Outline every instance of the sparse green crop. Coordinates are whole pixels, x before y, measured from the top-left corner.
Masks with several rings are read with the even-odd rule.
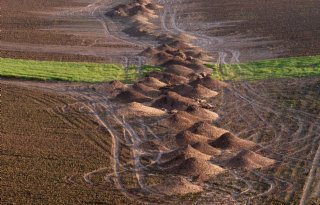
[[[142,66],[140,73],[138,68],[132,67],[126,71],[121,65],[109,64],[87,63],[62,62],[44,61],[24,60],[20,60],[4,58],[0,58],[0,76],[4,77],[19,78],[36,80],[53,81],[87,82],[106,82],[114,80],[118,80],[127,82],[131,82],[137,79],[141,75],[143,75],[147,72],[154,70],[160,70],[160,68],[149,66]]]
[[[207,67],[213,68],[213,72],[212,76],[217,79],[224,80],[258,80],[270,78],[277,78],[298,77],[302,77],[315,76],[320,75],[320,56],[316,56],[312,57],[306,57],[288,58],[269,60],[259,61],[241,64],[223,65],[211,64]]]

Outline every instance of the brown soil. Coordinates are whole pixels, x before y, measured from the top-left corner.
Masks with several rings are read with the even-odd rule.
[[[217,108],[217,112],[226,109],[221,102],[228,101],[224,97],[233,92],[228,91],[239,88],[210,78],[211,69],[206,68],[202,60],[208,57],[202,50],[191,45],[194,39],[180,32],[171,35],[161,34],[156,23],[160,14],[153,11],[158,5],[150,5],[149,1],[144,0],[113,7],[107,15],[120,25],[117,27],[102,16],[100,21],[108,40],[112,39],[118,41],[119,45],[107,45],[110,52],[119,46],[125,50],[132,48],[137,54],[141,52],[135,46],[111,34],[117,31],[122,38],[123,33],[118,32],[123,28],[140,39],[156,37],[163,45],[153,49],[147,49],[144,53],[166,69],[162,72],[153,72],[137,83],[127,86],[117,81],[107,84],[95,85],[60,85],[68,87],[55,90],[59,85],[52,86],[43,84],[37,88],[69,93],[80,101],[70,105],[67,101],[61,103],[66,105],[57,109],[59,114],[74,111],[83,115],[85,119],[79,118],[68,122],[76,127],[92,127],[91,123],[95,123],[95,132],[89,129],[85,130],[91,134],[97,132],[108,133],[107,139],[93,139],[93,143],[110,155],[111,173],[107,167],[91,169],[82,176],[84,181],[93,187],[105,190],[105,186],[114,187],[126,197],[131,199],[148,203],[164,203],[173,198],[162,197],[161,193],[167,194],[172,189],[172,195],[190,193],[200,191],[202,187],[197,186],[185,180],[182,176],[191,178],[201,184],[211,188],[218,187],[224,194],[218,195],[220,200],[237,201],[237,195],[252,200],[252,194],[268,195],[274,188],[274,184],[260,172],[254,172],[254,176],[244,171],[267,167],[275,162],[274,160],[261,156],[265,154],[273,158],[268,149],[257,143],[237,137],[230,132],[204,122],[214,122],[221,125],[228,116],[218,119],[218,114],[213,111],[213,107]],[[228,180],[239,184],[220,187],[217,183],[220,179],[214,178],[223,173],[227,175],[234,174],[233,178]],[[178,175],[176,179],[169,183],[166,191],[163,183],[155,186],[153,182],[173,175]],[[237,120],[241,120],[246,113],[241,113],[241,117],[231,118],[232,122],[226,125],[238,126]],[[259,100],[250,102],[254,112],[258,113],[254,106],[260,106]],[[237,170],[228,174],[219,164]],[[230,102],[232,107],[237,107],[238,111],[243,109],[236,106],[239,100]],[[235,154],[241,149],[254,149],[257,153],[245,151]],[[48,102],[42,99],[35,99],[47,105],[60,102]],[[155,194],[149,190],[150,186],[160,191]],[[108,53],[107,49],[102,49],[100,54],[104,55]],[[260,140],[253,135],[249,135],[250,139]],[[251,125],[255,127],[255,123],[247,123],[245,127]],[[205,183],[211,179],[215,179],[214,183]],[[171,17],[171,21],[175,21],[173,14],[169,13]],[[171,22],[173,30],[176,22]],[[259,115],[259,119],[263,119],[264,115]],[[220,96],[217,92],[221,92],[225,95]],[[245,177],[238,176],[238,171]],[[225,194],[229,199],[222,199]],[[123,54],[121,49],[117,55]],[[248,190],[243,189],[245,183]],[[69,51],[78,47],[73,46]],[[285,130],[281,126],[281,133]],[[108,185],[109,180],[113,186]],[[246,91],[243,95],[250,93]],[[108,175],[107,179],[102,177]],[[247,197],[246,192],[250,192]]]
[[[78,16],[81,7],[84,8],[93,2],[87,1],[82,1],[82,3],[75,1],[57,1],[53,2],[48,0],[31,0],[19,1],[13,0],[11,1],[1,2],[2,14],[0,22],[1,26],[1,37],[0,48],[1,52],[0,57],[4,57],[24,59],[45,60],[68,61],[95,62],[121,63],[121,56],[129,56],[143,50],[143,46],[118,38],[112,37],[112,33],[117,32],[113,26],[109,25],[109,29],[110,35],[106,38],[103,26],[97,21],[91,20],[89,16],[90,11],[86,10],[88,17]],[[117,49],[117,53],[116,57],[112,52],[102,52],[102,50]],[[87,8],[93,9],[95,8],[91,6]]]
[[[242,0],[235,2],[230,2],[222,0],[212,0],[195,2],[190,0],[186,0],[183,5],[178,4],[170,5],[178,10],[177,19],[181,22],[189,22],[187,23],[182,23],[181,28],[189,33],[198,33],[205,34],[215,39],[218,37],[219,41],[214,40],[211,46],[206,42],[200,42],[201,45],[209,50],[213,53],[219,50],[223,50],[229,55],[230,50],[240,50],[240,61],[256,60],[269,58],[295,56],[319,55],[320,51],[319,43],[319,25],[317,19],[319,19],[319,7],[316,1],[312,0],[298,0],[293,2],[289,0],[275,0],[262,2],[258,0]],[[217,42],[223,41],[222,46]]]
[[[236,23],[232,27],[221,29],[217,32],[211,31],[217,35],[227,35],[232,33],[243,34],[248,36],[269,37],[273,40],[281,41],[269,44],[269,49],[283,49],[286,51],[280,56],[297,56],[320,55],[320,46],[318,42],[320,41],[320,26],[318,22],[320,18],[319,5],[317,1],[311,0],[298,0],[293,2],[289,0],[274,0],[262,2],[258,0],[242,0],[232,3],[221,0],[201,1],[201,7],[206,9],[209,15],[206,15],[207,21],[241,21]]]
[[[224,45],[213,45],[209,48],[214,50],[221,49],[228,53],[228,49],[239,50],[241,54],[241,60],[272,58],[276,56],[318,55],[320,49],[318,45],[319,37],[319,27],[318,23],[319,15],[317,4],[314,0],[300,0],[293,2],[289,0],[274,0],[266,2],[243,0],[233,3],[220,0],[200,1],[196,3],[190,0],[186,0],[182,5],[173,4],[172,8],[178,8],[177,19],[182,22],[180,29],[184,29],[188,33],[203,33],[209,36],[223,38]],[[98,22],[89,21],[80,17],[70,15],[66,17],[46,15],[50,13],[67,13],[65,9],[70,9],[69,14],[87,6],[93,2],[87,1],[78,2],[74,1],[57,1],[53,2],[46,0],[28,0],[22,1],[13,0],[1,3],[2,11],[1,23],[2,27],[2,36],[1,41],[14,43],[10,48],[1,48],[1,57],[52,60],[77,61],[112,62],[122,61],[111,56],[97,56],[95,48],[104,47],[112,47],[118,50],[138,50],[142,51],[145,45],[133,45],[127,42],[130,39],[121,34],[123,40],[112,38],[105,42],[103,28]],[[130,17],[131,30],[127,30],[130,35],[136,34],[144,39],[145,35],[149,35],[161,42],[165,41],[168,44],[163,47],[162,52],[180,50],[186,58],[192,56],[198,59],[206,59],[207,53],[191,51],[182,51],[190,48],[188,34],[181,33],[174,36],[166,34],[156,34],[155,30],[160,29],[151,24],[158,6],[152,3],[143,2],[137,4],[114,6],[113,17],[116,11],[124,18]],[[66,46],[81,46],[87,51],[93,45],[94,49],[86,54],[78,55],[72,51],[61,53]],[[61,45],[61,52],[39,52],[37,48],[45,45]],[[110,24],[111,34],[120,34],[123,28],[116,28],[115,24]],[[169,53],[166,58],[154,64],[161,64],[173,58]],[[75,25],[84,27],[80,31],[75,29]],[[206,29],[197,25],[209,25]],[[37,47],[29,47],[36,44]],[[214,52],[209,54],[215,56]],[[15,43],[21,44],[18,47]]]
[[[106,202],[116,204],[127,204],[128,200],[117,190],[108,185],[101,189],[95,189],[83,182],[83,174],[102,167],[106,169],[102,175],[112,172],[110,158],[111,138],[90,115],[71,109],[63,113],[54,111],[74,102],[72,97],[9,85],[1,83],[1,100],[2,104],[1,115],[1,141],[0,146],[1,176],[0,184],[1,188],[0,204],[97,204]],[[130,200],[131,205],[137,203]]]

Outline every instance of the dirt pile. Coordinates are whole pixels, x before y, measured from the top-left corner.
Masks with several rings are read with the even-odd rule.
[[[161,81],[157,78],[151,76],[147,77],[143,79],[138,83],[143,84],[149,87],[155,88],[158,89],[162,87],[168,86],[167,85],[167,84]]]
[[[187,84],[180,84],[182,85],[177,85],[169,88],[167,89],[173,92],[175,92],[182,96],[188,97],[187,95],[193,91],[193,87]]]
[[[128,117],[158,117],[163,116],[167,113],[165,111],[155,108],[144,105],[140,103],[134,102],[133,102],[123,106],[117,110],[117,113],[122,116],[122,115]]]
[[[159,46],[157,48],[158,51],[169,52],[167,53],[172,52],[173,52],[177,49],[175,48],[170,46],[166,43],[165,43],[163,44],[162,44]]]
[[[219,128],[210,124],[206,122],[200,122],[196,123],[188,130],[196,134],[205,136],[209,138],[214,140],[219,138],[222,135],[228,132],[228,131],[221,128]]]
[[[154,49],[148,48],[144,53],[150,57],[152,62],[157,65],[161,65],[165,66],[169,65],[171,61],[176,61],[177,66],[178,65],[187,65],[192,63],[191,59],[195,59],[189,55],[184,51],[188,50],[192,50],[195,48],[190,45],[185,44],[183,39],[179,37],[176,38],[179,40],[175,40],[170,36],[164,36],[161,41],[168,42],[163,44],[159,46]],[[153,50],[152,54],[154,55],[150,55]]]
[[[196,59],[192,59],[190,64],[187,66],[190,68],[196,73],[202,74],[203,73],[208,75],[212,74],[213,70],[204,65],[205,63],[203,61]]]
[[[187,67],[189,67],[190,63],[190,62],[180,58],[173,58],[169,59],[168,61],[166,61],[159,66],[166,67],[167,67],[171,65],[179,65]]]
[[[270,166],[274,164],[275,162],[275,160],[270,159],[266,157],[264,157],[252,151],[246,150],[241,150],[236,156],[226,161],[224,164],[226,167],[234,169],[244,169],[248,170],[265,168]]]
[[[197,103],[192,99],[184,97],[174,92],[169,91],[166,95],[155,101],[152,105],[153,106],[159,108],[164,108],[170,110],[176,109],[179,110],[183,110],[187,109],[188,106],[192,105],[197,106]]]
[[[256,146],[256,144],[255,143],[248,140],[240,139],[242,138],[237,137],[231,133],[227,132],[228,133],[225,133],[215,140],[209,143],[214,147],[222,149],[238,150],[243,149],[250,149]]]
[[[215,90],[221,90],[226,87],[228,87],[228,84],[218,80],[216,80],[212,78],[208,75],[203,78],[199,78],[191,82],[190,85],[195,86],[200,84],[201,85],[210,89]]]
[[[177,131],[185,130],[189,128],[197,122],[201,121],[200,120],[199,118],[195,117],[184,111],[178,111],[178,112],[169,117],[165,119],[163,119],[155,123],[155,125],[166,128],[169,128],[174,130]]]
[[[163,71],[166,72],[174,74],[180,76],[187,77],[193,73],[194,71],[191,69],[187,67],[180,65],[171,65],[166,69]]]
[[[131,2],[127,4],[120,4],[116,6],[110,11],[106,13],[106,16],[113,17],[134,17],[141,16],[146,17],[155,18],[155,10],[159,8],[160,7],[150,1],[146,1],[136,0],[138,1]]]
[[[199,151],[204,154],[209,155],[218,155],[222,152],[218,149],[213,147],[208,143],[209,140],[210,139],[204,136],[195,134],[189,131],[184,131],[176,135],[176,142],[177,146],[182,147],[186,146],[190,146],[195,149]]]
[[[123,102],[129,103],[117,111],[121,114],[134,117],[142,117],[152,119],[149,124],[158,136],[143,142],[137,147],[143,158],[143,162],[148,164],[150,169],[156,173],[181,175],[172,179],[151,187],[161,194],[174,195],[202,191],[201,187],[194,185],[181,176],[191,177],[201,182],[206,181],[224,172],[223,168],[210,162],[211,160],[218,164],[225,165],[226,168],[245,169],[262,168],[264,163],[268,166],[274,161],[249,151],[243,151],[235,155],[238,150],[255,148],[256,144],[250,141],[239,138],[227,131],[210,124],[219,118],[218,114],[214,111],[211,99],[217,96],[218,92],[228,87],[227,83],[212,79],[211,74],[213,70],[204,65],[209,56],[199,48],[192,45],[190,36],[177,34],[161,34],[154,23],[161,19],[156,15],[162,12],[154,12],[160,7],[148,1],[141,0],[116,8],[114,12],[133,23],[126,30],[129,34],[152,37],[156,37],[160,44],[158,47],[149,47],[140,54],[149,58],[151,64],[162,67],[164,71],[156,71],[148,73],[146,77],[129,87],[125,89],[115,98]],[[143,139],[147,139],[144,131],[138,130],[143,133]]]
[[[205,87],[200,84],[198,84],[194,86],[192,92],[186,95],[189,97],[204,99],[207,99],[216,97],[218,94],[218,92],[212,90]]]
[[[200,135],[195,134],[189,131],[184,131],[176,135],[176,141],[177,145],[181,147],[194,144],[200,142],[208,142],[209,139],[207,137]]]
[[[172,55],[164,51],[159,51],[161,52],[157,52],[152,56],[150,56],[151,62],[155,65],[161,65],[166,62],[172,59],[173,57]]]
[[[159,96],[160,92],[159,90],[152,87],[150,87],[146,85],[143,83],[136,83],[131,87],[138,92],[140,92],[144,94],[149,97],[155,97]]]
[[[190,177],[191,176],[195,178],[200,181],[207,181],[211,178],[220,174],[224,172],[224,169],[219,166],[212,164],[208,161],[196,158],[189,158],[185,160],[182,163],[177,166],[173,167],[169,170],[171,174],[172,173]]]
[[[156,55],[157,53],[158,55],[158,52],[155,48],[151,47],[149,47],[143,51],[138,55],[140,55],[151,58],[152,57]]]
[[[121,82],[116,80],[117,81],[113,81],[109,83],[110,88],[114,89],[115,90],[123,90],[127,88],[127,85],[126,85]]]
[[[205,160],[210,160],[211,156],[203,153],[194,148],[190,145],[187,145],[187,146],[180,148],[174,150],[169,152],[163,153],[159,161],[159,163],[162,163],[171,161],[180,156],[180,157],[185,159],[190,158],[197,158]],[[181,157],[182,156],[184,157]]]
[[[206,60],[209,59],[209,56],[200,49],[194,49],[192,50],[188,50],[184,52],[187,57],[187,60],[198,59],[202,60]]]
[[[160,193],[167,195],[184,195],[190,193],[197,193],[203,191],[203,189],[201,186],[195,185],[190,182],[183,177],[179,176],[178,177],[174,177],[166,180],[162,183],[151,187],[151,188]]]
[[[178,76],[171,73],[167,73],[154,71],[148,74],[149,77],[153,77],[158,79],[165,83],[169,84],[170,85],[177,85],[187,83],[189,82],[189,79],[185,77],[181,76]]]
[[[172,42],[168,43],[168,46],[172,47],[176,49],[183,50],[189,49],[195,47],[193,46],[189,43],[186,43],[188,42],[181,40],[179,37],[178,40],[173,40]]]
[[[202,108],[197,106],[191,105],[185,111],[189,113],[194,116],[198,117],[199,119],[203,119],[205,121],[214,121],[218,119],[219,117],[219,115],[218,114],[207,109]]]
[[[208,99],[216,97],[218,94],[218,92],[212,90],[205,87],[200,84],[196,84],[194,87],[188,84],[180,84],[182,85],[177,85],[173,87],[170,88],[170,90],[179,94],[185,97],[187,97],[197,99]]]
[[[98,85],[94,86],[94,90],[101,93],[107,93],[111,96],[114,97],[116,96],[123,91],[127,90],[128,88],[128,86],[119,81],[113,81],[109,83],[108,82],[107,86],[100,86]]]
[[[130,22],[129,26],[122,31],[129,34],[133,36],[145,36],[150,35],[154,36],[157,26],[150,22],[154,19],[159,17],[158,16],[155,11],[161,7],[153,2],[145,1],[134,1],[127,4],[121,4],[115,7],[104,15],[108,16],[108,17],[122,21]]]

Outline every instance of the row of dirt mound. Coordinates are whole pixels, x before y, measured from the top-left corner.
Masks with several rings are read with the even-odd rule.
[[[142,52],[142,55],[147,56],[154,65],[163,66],[163,71],[152,72],[132,85],[125,85],[120,82],[114,82],[110,84],[115,92],[113,100],[120,103],[117,113],[133,120],[143,119],[159,138],[144,141],[139,147],[142,153],[150,153],[143,158],[151,163],[149,167],[149,171],[164,174],[171,179],[150,187],[162,194],[170,195],[185,194],[192,192],[200,192],[204,189],[199,185],[230,169],[239,169],[246,170],[266,168],[274,164],[274,160],[262,156],[252,151],[257,147],[255,143],[238,137],[224,129],[212,125],[220,117],[212,108],[211,100],[218,95],[220,91],[228,87],[227,83],[212,79],[210,75],[212,71],[204,65],[207,55],[184,39],[177,36],[167,36],[161,38],[161,44],[155,48],[149,48]],[[151,24],[152,20],[162,7],[151,1],[143,0],[125,5],[119,5],[107,14],[112,17],[123,18],[128,18],[141,26],[134,29],[139,29],[143,25]]]
[[[133,36],[141,37],[142,36],[151,35],[155,34],[157,27],[152,21],[158,17],[156,13],[161,7],[149,0],[136,0],[131,2],[127,4],[120,4],[117,6],[106,12],[105,16],[115,19],[119,20],[121,22],[126,22],[129,26],[123,31]]]

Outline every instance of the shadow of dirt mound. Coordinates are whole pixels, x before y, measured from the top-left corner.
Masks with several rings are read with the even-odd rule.
[[[250,149],[256,146],[256,145],[254,142],[247,140],[242,139],[228,132],[226,133],[225,133],[215,140],[211,141],[210,144],[214,147],[222,149],[238,150],[243,149]]]
[[[149,102],[153,99],[143,94],[132,89],[128,89],[125,91],[123,91],[117,95],[114,99],[115,100],[124,103],[138,102],[142,103],[145,102]]]

